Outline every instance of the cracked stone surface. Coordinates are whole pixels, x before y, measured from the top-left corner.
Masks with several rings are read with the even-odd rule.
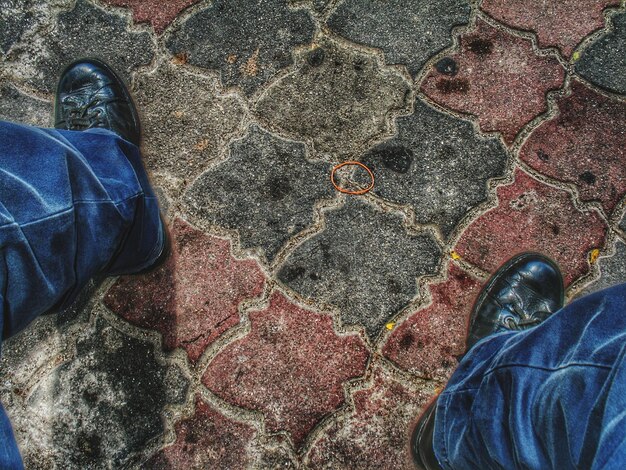
[[[186,199],[193,213],[204,221],[229,229],[237,229],[242,248],[260,248],[270,263],[286,242],[313,222],[313,207],[318,200],[332,197],[334,193],[329,177],[331,168],[328,164],[308,161],[304,144],[280,138],[257,126],[251,126],[245,136],[231,144],[229,158],[202,174],[187,193]]]
[[[452,44],[451,32],[453,27],[468,24],[470,12],[470,2],[463,0],[450,0],[443,2],[428,0],[416,0],[408,2],[403,0],[377,1],[344,0],[329,18],[327,24],[332,31],[354,42],[381,49],[385,54],[387,63],[405,65],[413,76],[421,69],[429,58]]]
[[[556,261],[561,268],[566,286],[589,272],[588,255],[591,250],[603,247],[607,230],[606,224],[596,212],[580,212],[573,204],[571,195],[562,190],[541,183],[519,169],[514,174],[515,182],[498,187],[497,192],[499,205],[488,211],[471,224],[462,235],[455,249],[462,258],[492,273],[507,260],[519,252],[532,251],[544,254]]]
[[[439,376],[448,377],[456,366],[457,362],[456,357],[464,353],[468,322],[473,305],[483,284],[451,262],[446,280],[430,286],[432,301],[427,307],[421,308],[409,316],[405,321],[395,328],[382,350],[383,354],[401,368],[417,375],[427,377]]]
[[[433,109],[417,98],[414,105],[415,113],[397,120],[397,135],[372,148],[361,159],[375,174],[376,182],[373,193],[394,204],[409,205],[414,209],[416,222],[420,224],[435,224],[446,238],[468,212],[488,198],[487,181],[503,175],[508,157],[507,151],[497,139],[482,139],[475,134],[471,124]]]
[[[246,424],[230,419],[203,401],[200,397],[196,395],[194,415],[179,422],[175,425],[176,441],[171,445],[166,447],[144,464],[142,468],[159,469],[184,468],[188,469],[205,468],[218,468],[228,470],[234,470],[247,468],[251,461],[246,452],[252,439],[256,433],[254,428]]]
[[[64,11],[58,14],[54,26],[49,33],[30,42],[17,50],[19,69],[15,70],[16,75],[41,91],[54,92],[59,77],[65,67],[75,60],[86,57],[93,57],[103,60],[113,67],[118,74],[129,84],[131,71],[140,66],[149,64],[154,56],[153,42],[148,33],[130,31],[126,18],[117,14],[108,12],[84,0],[79,0],[71,11]]]
[[[10,83],[0,83],[0,119],[40,126],[49,126],[52,122],[52,103],[26,94]]]
[[[338,308],[343,324],[363,326],[370,338],[375,338],[386,323],[407,305],[417,294],[417,276],[433,274],[437,271],[441,251],[431,234],[423,233],[416,235],[407,233],[402,216],[382,212],[357,199],[351,198],[340,208],[326,211],[324,216],[326,229],[297,247],[282,266],[278,274],[278,279],[302,296]]]
[[[252,93],[280,71],[293,63],[291,52],[293,48],[312,42],[315,29],[312,19],[306,10],[289,8],[284,0],[216,0],[207,7],[188,18],[179,30],[173,32],[166,42],[168,49],[175,55],[186,55],[189,63],[196,66],[219,71],[224,86],[239,86],[248,94]],[[207,23],[214,26],[207,29]]]
[[[415,467],[410,454],[409,443],[414,421],[426,403],[428,395],[408,388],[395,380],[388,373],[377,367],[374,372],[371,386],[353,394],[354,409],[344,419],[335,421],[331,425],[327,426],[306,457],[306,462],[310,468],[331,469],[352,469],[356,468],[379,469],[411,469]]]
[[[619,6],[620,2],[616,0],[585,0],[554,2],[546,2],[542,0],[523,0],[513,3],[502,0],[484,0],[479,7],[493,18],[511,27],[536,33],[540,48],[553,47],[558,47],[564,56],[569,57],[577,46],[587,35],[604,26],[603,9],[612,6]]]
[[[76,357],[58,366],[40,380],[26,403],[29,421],[24,422],[15,418],[15,429],[23,442],[29,442],[21,450],[27,469],[43,462],[49,468],[56,465],[66,468],[87,468],[105,460],[117,467],[134,462],[138,452],[142,451],[151,439],[158,438],[164,431],[161,413],[166,405],[184,402],[188,385],[186,378],[176,366],[163,364],[156,360],[152,344],[126,335],[102,318],[98,318],[95,323],[76,344]],[[28,422],[37,422],[36,426],[28,426]]]
[[[152,25],[156,33],[161,34],[178,15],[189,6],[198,2],[200,0],[171,0],[164,2],[157,0],[104,0],[104,2],[114,6],[126,7],[131,9],[134,22],[139,23],[148,23]]]
[[[291,436],[297,449],[307,435],[321,419],[342,405],[345,399],[343,385],[347,380],[360,376],[364,373],[368,354],[363,341],[355,335],[339,336],[333,331],[331,317],[300,308],[279,293],[273,293],[266,309],[250,313],[251,331],[241,339],[228,345],[209,365],[202,379],[203,384],[212,392],[230,403],[249,409],[261,411],[265,417],[265,425],[272,432],[286,430]]]
[[[172,253],[164,266],[144,276],[120,277],[104,298],[105,305],[131,323],[144,328],[155,329],[163,334],[163,345],[165,350],[172,350],[178,347],[183,347],[191,361],[197,361],[207,347],[228,330],[240,322],[238,307],[243,300],[255,298],[262,294],[265,278],[258,264],[252,260],[237,260],[230,254],[230,242],[224,239],[208,236],[177,218],[172,227]]]
[[[449,70],[440,64],[430,71],[421,84],[421,90],[434,101],[447,108],[475,116],[483,132],[500,132],[507,143],[512,143],[519,131],[534,118],[548,110],[546,96],[547,92],[561,87],[564,77],[564,70],[555,58],[538,56],[533,50],[531,41],[514,36],[491,26],[482,20],[478,20],[475,29],[460,36],[460,49],[446,57],[454,67]]]
[[[390,132],[388,121],[390,113],[406,107],[406,99],[410,91],[409,85],[398,71],[382,66],[374,55],[360,52],[345,47],[334,41],[323,40],[313,48],[300,54],[297,61],[297,69],[278,81],[261,97],[256,106],[256,114],[271,125],[301,140],[311,140],[318,151],[344,154],[369,142],[382,134]]]
[[[165,63],[159,66],[157,70],[137,75],[134,87],[136,103],[141,111],[144,143],[143,149],[147,168],[160,177],[155,180],[164,186],[184,186],[192,181],[214,160],[219,156],[220,150],[231,135],[239,128],[244,116],[244,106],[240,99],[235,96],[220,93],[217,79],[199,75],[182,66]],[[174,184],[170,183],[172,176],[177,180]]]
[[[626,13],[612,16],[613,31],[608,32],[584,50],[580,59],[576,64],[575,71],[593,83],[610,91],[626,95]]]
[[[600,201],[607,214],[611,214],[615,206],[622,198],[626,190],[626,130],[623,124],[626,120],[626,103],[608,98],[590,89],[578,82],[573,80],[571,96],[558,100],[559,114],[535,129],[520,151],[520,158],[539,172],[557,180],[575,184],[581,201]]]

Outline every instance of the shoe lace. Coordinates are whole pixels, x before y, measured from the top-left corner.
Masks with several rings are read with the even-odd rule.
[[[103,85],[103,86],[87,95],[83,91],[79,90],[62,98],[62,104],[64,108],[63,118],[57,121],[56,127],[71,130],[84,130],[96,127],[102,127],[107,125],[100,107],[115,102],[121,101],[121,98],[115,96],[106,98],[97,95],[99,91],[109,85]]]

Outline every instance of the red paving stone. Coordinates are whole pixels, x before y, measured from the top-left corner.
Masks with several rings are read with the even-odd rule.
[[[564,78],[564,70],[556,59],[535,55],[530,41],[517,37],[492,27],[479,19],[476,24],[476,29],[461,36],[460,41],[460,51],[449,56],[456,64],[456,72],[441,67],[442,73],[436,67],[426,76],[421,85],[422,91],[433,100],[445,107],[476,116],[481,130],[485,132],[501,132],[506,142],[510,144],[521,129],[529,122],[547,110],[546,92],[560,88]]]
[[[611,213],[626,191],[626,116],[626,104],[606,97],[588,88],[579,82],[572,81],[572,95],[558,101],[559,113],[556,117],[544,123],[534,131],[521,149],[520,158],[539,172],[557,180],[573,183],[577,186],[580,199],[584,201],[600,201],[607,213]]]
[[[259,296],[263,290],[265,278],[258,264],[251,260],[236,260],[230,253],[230,242],[220,238],[208,236],[178,218],[172,226],[172,253],[166,264],[157,270],[144,276],[120,277],[104,298],[105,305],[134,325],[159,331],[163,334],[164,349],[169,350],[180,347],[185,349],[191,361],[196,361],[210,344],[226,331],[240,322],[238,306],[242,300]]]
[[[514,28],[531,31],[537,34],[539,46],[543,48],[548,47],[558,47],[565,56],[569,57],[577,45],[590,33],[604,26],[603,9],[610,6],[619,6],[620,2],[616,0],[609,1],[603,0],[552,1],[538,0],[520,0],[513,2],[506,0],[484,0],[481,5],[481,9],[497,20]]]
[[[230,419],[215,410],[196,396],[194,415],[175,424],[176,440],[172,445],[166,447],[157,453],[144,464],[142,468],[157,469],[168,469],[172,468],[183,469],[198,468],[230,469],[234,470],[245,468],[251,463],[246,451],[255,433],[254,427]]]
[[[607,228],[605,223],[597,213],[592,211],[583,213],[576,209],[570,196],[567,192],[542,183],[520,170],[516,170],[513,184],[499,186],[497,190],[499,205],[482,215],[469,226],[462,235],[455,249],[462,258],[492,273],[507,260],[519,252],[533,251],[543,253],[556,261],[563,272],[565,284],[568,285],[589,271],[588,254],[593,248],[600,248],[604,245]]]
[[[465,352],[465,340],[469,316],[475,300],[481,289],[482,284],[451,262],[448,274],[448,279],[430,287],[432,302],[428,307],[418,310],[395,329],[383,348],[383,355],[391,360],[401,368],[417,375],[428,377],[439,375],[449,376],[457,362],[455,357]]]
[[[361,339],[356,335],[338,336],[333,330],[331,317],[302,309],[292,303],[280,293],[273,293],[268,308],[250,314],[251,330],[248,335],[228,346],[210,363],[202,381],[211,391],[232,404],[264,413],[267,430],[274,432],[285,430],[291,434],[295,446],[299,447],[307,435],[324,416],[335,410],[345,402],[342,384],[349,379],[363,375],[368,357],[368,353]]]
[[[416,469],[411,459],[409,444],[414,422],[429,398],[424,392],[418,393],[408,389],[377,368],[374,373],[373,385],[367,389],[354,393],[354,411],[345,419],[335,421],[321,434],[321,438],[313,445],[306,459],[309,468],[340,469]]]
[[[110,5],[131,8],[134,22],[139,23],[150,23],[154,28],[157,34],[162,33],[177,16],[183,10],[193,4],[200,0],[170,0],[166,1],[158,0],[103,0]]]

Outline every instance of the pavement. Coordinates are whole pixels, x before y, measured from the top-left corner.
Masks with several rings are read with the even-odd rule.
[[[145,161],[170,226],[174,252],[165,266],[147,275],[92,282],[75,307],[57,316],[45,316],[4,344],[0,364],[0,399],[10,415],[27,468],[410,469],[409,436],[421,408],[447,381],[464,349],[466,325],[472,304],[489,275],[514,253],[532,250],[552,257],[563,269],[569,299],[626,280],[626,1],[384,0],[171,0],[0,0],[0,118],[43,126],[51,125],[53,91],[62,68],[79,57],[97,57],[110,63],[130,85],[143,118]],[[341,193],[330,181],[335,165],[354,160],[367,166],[346,165],[334,173],[337,188],[358,192],[374,183],[372,191],[359,195]]]

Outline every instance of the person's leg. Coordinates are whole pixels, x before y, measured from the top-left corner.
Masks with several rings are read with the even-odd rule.
[[[510,331],[489,336],[476,344],[465,356],[437,401],[434,427],[433,446],[439,463],[445,468],[513,469],[622,468],[626,465],[626,383],[626,285],[621,285],[578,300],[560,310],[535,328],[521,332]]]
[[[108,130],[94,129],[82,132],[41,129],[0,121],[0,297],[0,320],[3,324],[3,339],[22,329],[40,313],[69,304],[91,277],[97,274],[114,274],[137,271],[151,265],[160,254],[164,245],[164,230],[160,220],[158,204],[148,182],[137,147]]]
[[[0,468],[4,470],[19,470],[23,469],[22,459],[14,437],[10,422],[1,404],[0,405]]]

